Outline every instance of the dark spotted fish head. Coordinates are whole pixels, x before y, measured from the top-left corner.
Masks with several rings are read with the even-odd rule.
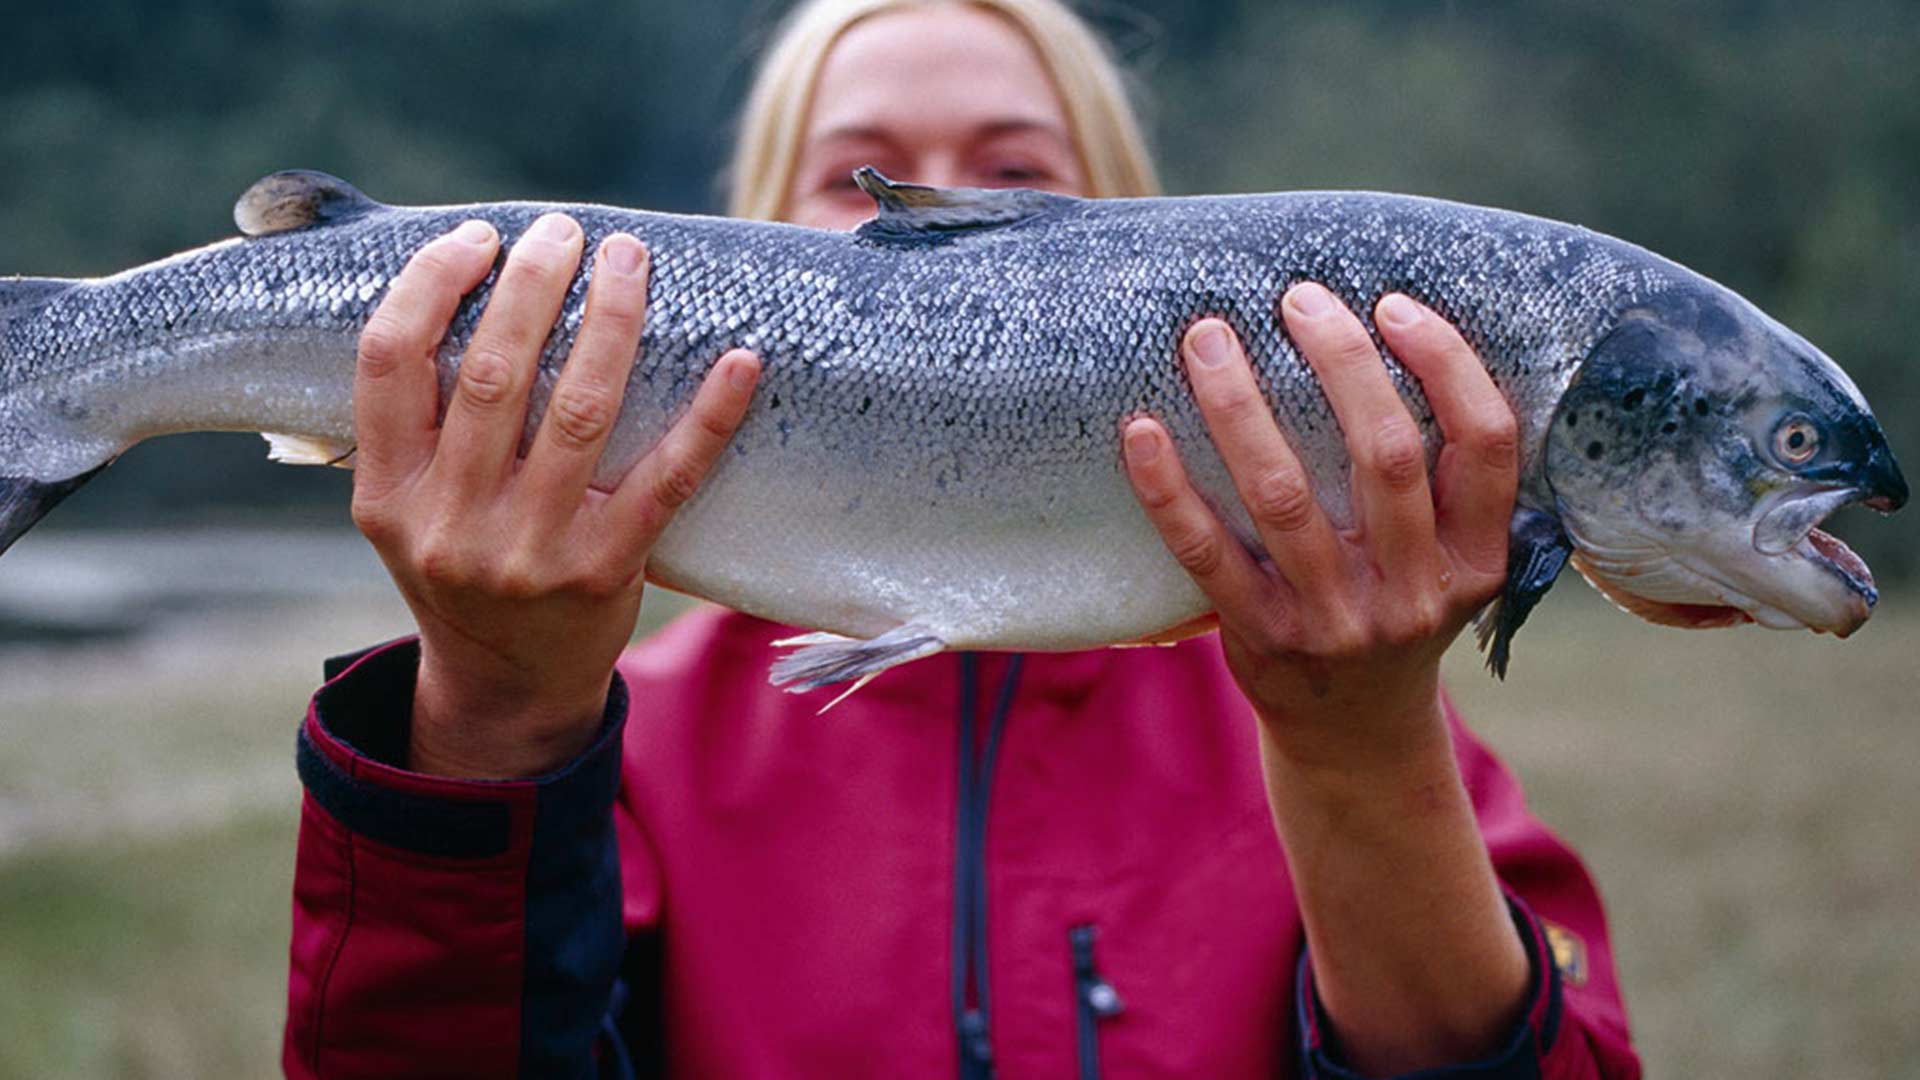
[[[1879,425],[1857,388],[1835,363],[1808,342],[1727,290],[1703,281],[1670,291],[1627,311],[1595,347],[1557,409],[1546,449],[1545,474],[1578,569],[1619,606],[1658,623],[1698,627],[1753,621],[1774,628],[1804,628],[1847,636],[1866,621],[1878,597],[1868,568],[1844,543],[1816,527],[1836,509],[1858,502],[1888,513],[1905,504],[1909,489]]]

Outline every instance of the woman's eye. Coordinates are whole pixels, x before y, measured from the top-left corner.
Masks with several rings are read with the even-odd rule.
[[[1782,462],[1791,466],[1803,465],[1815,457],[1820,447],[1820,431],[1811,421],[1803,417],[1795,417],[1787,420],[1776,429],[1774,436],[1774,452]]]
[[[800,174],[806,179],[800,190],[813,194],[841,197],[847,197],[861,193],[854,177],[855,170],[872,163],[865,159],[860,159],[849,162],[804,168]]]
[[[1050,175],[1043,169],[1026,165],[1002,165],[991,170],[990,175],[999,182],[1022,184],[1050,179]]]

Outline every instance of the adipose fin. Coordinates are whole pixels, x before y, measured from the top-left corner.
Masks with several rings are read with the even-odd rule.
[[[236,225],[247,237],[260,237],[315,226],[346,221],[383,208],[382,204],[370,198],[345,181],[325,173],[308,170],[289,170],[271,174],[254,183],[236,202],[233,213]]]

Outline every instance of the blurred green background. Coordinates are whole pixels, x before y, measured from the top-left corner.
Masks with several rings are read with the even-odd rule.
[[[1134,73],[1168,182],[1175,193],[1322,187],[1383,188],[1488,203],[1578,222],[1650,246],[1734,287],[1826,349],[1857,378],[1910,469],[1920,460],[1920,125],[1920,6],[1909,2],[1354,2],[1186,2],[1087,7]],[[272,1073],[280,1016],[294,813],[291,734],[321,657],[403,631],[408,622],[347,523],[345,474],[269,466],[252,436],[165,439],[136,448],[0,562],[0,1076],[228,1076]],[[1539,811],[1587,854],[1608,896],[1636,1034],[1656,1077],[1920,1077],[1920,592],[1920,517],[1847,513],[1836,525],[1890,587],[1880,616],[1850,643],[1748,630],[1691,636],[1644,627],[1564,584],[1520,641],[1514,680],[1496,686],[1456,649],[1451,679],[1470,716],[1521,771]],[[258,175],[288,166],[330,170],[390,203],[573,198],[673,210],[711,210],[741,86],[780,2],[582,4],[557,0],[281,0],[10,4],[0,83],[0,274],[102,274],[230,234],[230,202]]]

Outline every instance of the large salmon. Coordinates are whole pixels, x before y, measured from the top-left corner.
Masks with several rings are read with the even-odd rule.
[[[549,209],[571,212],[593,243],[616,229],[637,234],[653,251],[646,340],[598,480],[609,485],[656,442],[714,359],[733,345],[760,352],[765,374],[731,451],[657,544],[649,575],[670,586],[780,621],[820,628],[775,674],[798,689],[861,676],[946,648],[1072,649],[1147,638],[1205,614],[1207,602],[1166,551],[1131,496],[1118,452],[1122,420],[1146,412],[1165,420],[1197,483],[1250,546],[1254,536],[1183,379],[1176,342],[1195,318],[1219,314],[1236,328],[1330,515],[1349,521],[1347,453],[1327,400],[1275,319],[1275,300],[1294,281],[1322,281],[1364,315],[1385,291],[1404,290],[1449,317],[1477,350],[1518,415],[1524,452],[1509,585],[1481,622],[1502,670],[1513,631],[1569,558],[1616,602],[1654,620],[1695,626],[1747,620],[1847,634],[1866,620],[1877,595],[1861,560],[1815,525],[1847,502],[1898,509],[1908,488],[1865,401],[1831,359],[1727,289],[1638,247],[1567,224],[1429,199],[1358,192],[1091,201],[1025,190],[942,190],[895,183],[863,169],[878,217],[852,233],[598,207],[517,203],[420,208],[386,207],[322,173],[278,173],[253,186],[235,208],[243,236],[98,280],[0,279],[0,551],[118,452],[149,436],[188,430],[261,430],[283,460],[330,463],[351,458],[355,337],[411,253],[468,217],[488,219],[509,241]],[[531,404],[533,430],[582,316],[588,260],[549,342]],[[443,389],[451,384],[493,279],[461,306],[439,357]],[[1440,435],[1416,383],[1389,364],[1433,449]]]

